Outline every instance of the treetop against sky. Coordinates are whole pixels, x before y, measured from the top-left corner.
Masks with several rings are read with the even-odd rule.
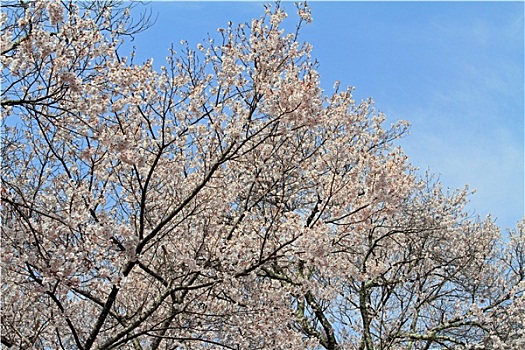
[[[339,80],[342,86],[354,86],[355,99],[373,97],[379,110],[385,112],[389,122],[408,120],[411,124],[410,136],[399,141],[413,162],[423,172],[429,169],[438,174],[448,188],[461,188],[466,184],[476,191],[468,208],[480,215],[492,214],[502,227],[513,227],[525,212],[524,176],[524,114],[524,4],[519,2],[331,2],[314,1],[309,3],[314,21],[302,30],[300,39],[313,44],[312,56],[318,60],[322,88],[329,93],[334,83]],[[243,23],[259,16],[264,2],[194,2],[158,1],[147,5],[156,22],[153,27],[137,36],[130,44],[136,46],[139,60],[154,57],[155,65],[162,65],[172,42],[178,50],[180,40],[186,40],[195,50],[198,43],[207,40],[207,34],[217,38],[217,28],[225,27],[228,22]],[[283,25],[292,31],[296,22],[292,18]],[[284,8],[293,10],[294,3],[282,2]]]

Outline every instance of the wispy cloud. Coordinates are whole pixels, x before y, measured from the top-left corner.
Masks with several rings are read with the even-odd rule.
[[[429,39],[437,52],[448,52],[439,70],[429,71],[425,74],[426,83],[420,86],[419,100],[409,104],[390,106],[394,115],[409,115],[413,125],[411,136],[401,142],[412,160],[424,170],[428,167],[441,175],[443,182],[450,187],[461,187],[467,183],[478,191],[472,198],[471,209],[482,215],[492,213],[502,226],[511,226],[524,215],[524,118],[523,15],[522,10],[502,21],[493,19],[501,14],[477,14],[462,21],[439,17],[432,23],[435,33]]]

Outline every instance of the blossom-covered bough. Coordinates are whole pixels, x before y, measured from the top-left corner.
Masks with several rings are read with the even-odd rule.
[[[392,144],[408,130],[404,121],[385,129],[383,115],[374,110],[372,100],[354,102],[350,89],[324,94],[308,46],[297,39],[302,24],[311,20],[308,7],[300,3],[298,32],[287,34],[279,27],[287,15],[279,4],[268,6],[263,17],[248,24],[220,29],[217,38],[192,48],[184,42],[180,54],[172,49],[165,67],[156,72],[151,61],[138,65],[118,51],[122,36],[141,28],[131,25],[129,11],[110,3],[93,3],[88,7],[69,2],[19,2],[2,4],[2,181],[1,185],[2,251],[1,342],[6,348],[35,349],[457,349],[517,349],[525,345],[525,308],[523,291],[525,274],[524,223],[502,237],[491,219],[471,219],[463,212],[468,190],[447,193],[431,176],[419,177],[400,148]]]

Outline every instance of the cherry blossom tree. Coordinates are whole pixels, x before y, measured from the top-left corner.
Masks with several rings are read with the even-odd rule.
[[[249,24],[219,28],[217,38],[193,47],[184,42],[179,53],[172,48],[165,64],[158,72],[150,61],[138,65],[118,48],[123,38],[142,29],[144,18],[133,24],[129,10],[109,3],[32,2],[2,4],[2,210],[2,299],[1,342],[6,348],[37,349],[402,349],[518,349],[525,340],[525,223],[503,236],[491,219],[469,218],[464,209],[469,190],[446,192],[432,176],[420,177],[401,149],[393,143],[408,130],[404,121],[385,128],[385,116],[375,110],[372,100],[354,101],[351,89],[323,92],[309,44],[299,41],[300,28],[312,20],[307,4],[298,4],[298,30],[290,34],[280,28],[287,15],[278,3],[267,7],[263,16]]]

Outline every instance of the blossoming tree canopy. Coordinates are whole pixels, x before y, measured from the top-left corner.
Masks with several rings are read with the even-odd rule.
[[[308,5],[298,4],[298,31],[290,34],[280,28],[287,15],[277,2],[248,25],[229,25],[214,39],[198,44],[195,51],[187,43],[179,54],[172,49],[165,66],[156,72],[151,61],[138,65],[118,51],[121,38],[140,29],[126,8],[105,1],[88,4],[55,1],[2,3],[2,139],[2,303],[1,342],[6,348],[69,349],[432,349],[436,348],[517,349],[524,345],[524,298],[525,258],[523,221],[503,239],[491,219],[471,219],[463,211],[468,191],[445,192],[432,176],[420,177],[394,142],[408,130],[405,121],[384,128],[385,116],[375,111],[371,100],[354,102],[350,89],[323,93],[309,45],[297,39],[302,25],[311,21]]]

